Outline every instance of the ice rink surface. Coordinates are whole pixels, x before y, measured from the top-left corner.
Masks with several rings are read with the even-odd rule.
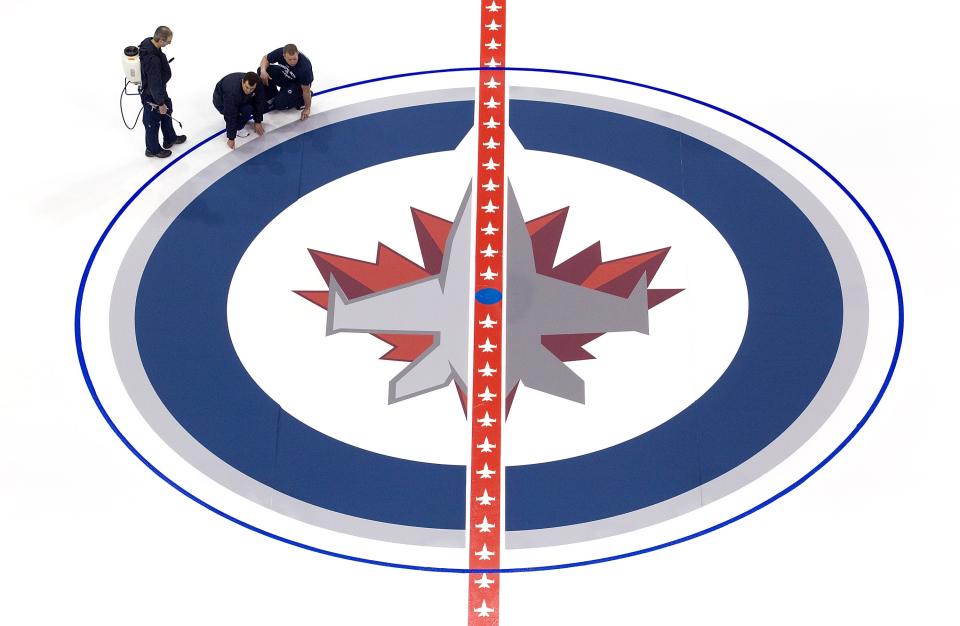
[[[167,54],[176,58],[169,90],[189,146],[223,127],[209,100],[214,83],[227,72],[252,70],[265,52],[293,40],[312,59],[317,90],[396,73],[476,65],[480,3],[445,0],[399,3],[221,4],[172,1],[155,6],[5,4],[0,10],[4,33],[0,46],[6,60],[2,168],[5,224],[0,229],[0,274],[4,281],[0,407],[0,624],[455,624],[465,622],[467,581],[463,575],[405,571],[341,561],[272,541],[212,514],[167,486],[133,457],[109,430],[86,389],[75,351],[73,316],[80,276],[93,246],[119,207],[164,164],[143,156],[143,129],[124,130],[118,108],[121,51],[166,23],[176,33]],[[744,116],[785,138],[834,173],[865,207],[887,239],[903,283],[905,326],[900,363],[885,397],[861,433],[827,467],[794,492],[758,513],[699,539],[649,554],[586,568],[502,576],[502,624],[667,624],[952,623],[958,614],[952,595],[956,580],[960,430],[954,396],[958,377],[955,273],[960,201],[957,189],[960,90],[956,83],[956,17],[941,3],[811,2],[788,7],[763,2],[591,3],[536,0],[509,5],[509,66],[563,69],[619,77],[690,95]],[[268,132],[293,119],[292,114],[267,116]],[[228,150],[220,137],[205,149],[214,157]],[[329,102],[322,95],[313,100],[315,113]]]

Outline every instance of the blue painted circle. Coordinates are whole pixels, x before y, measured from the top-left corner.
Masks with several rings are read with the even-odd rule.
[[[840,282],[829,250],[802,211],[777,186],[736,158],[678,131],[629,116],[563,104],[516,100],[511,102],[510,127],[527,149],[569,155],[615,167],[660,186],[688,203],[715,227],[736,255],[748,287],[748,322],[738,354],[714,385],[694,403],[658,427],[613,447],[563,460],[506,468],[505,530],[534,530],[590,522],[646,508],[690,491],[738,467],[782,434],[816,396],[832,365],[839,345],[843,316]],[[473,102],[469,101],[403,107],[350,119],[304,133],[247,160],[195,196],[163,233],[143,270],[136,301],[136,340],[144,370],[163,405],[192,437],[227,464],[260,483],[310,505],[373,521],[426,528],[458,530],[465,528],[466,468],[389,457],[334,439],[291,416],[253,381],[235,352],[225,313],[231,281],[242,256],[266,225],[298,199],[338,178],[393,159],[456,148],[473,124]],[[243,181],[257,179],[263,183],[249,190]]]
[[[752,513],[787,493],[803,482],[824,465],[844,447],[860,429],[872,413],[888,385],[897,361],[902,336],[903,316],[903,304],[898,275],[892,258],[884,240],[872,220],[852,195],[831,175],[812,159],[782,139],[760,127],[733,114],[703,102],[675,93],[641,84],[601,76],[531,68],[515,68],[515,71],[529,71],[590,76],[600,79],[634,85],[643,88],[673,95],[718,111],[742,121],[774,138],[797,152],[817,167],[843,190],[851,200],[858,207],[873,229],[887,256],[897,292],[899,311],[899,319],[897,343],[886,377],[873,403],[855,428],[834,451],[809,472],[787,488],[762,503],[739,515],[707,529],[666,543],[622,554],[575,563],[526,568],[503,569],[499,572],[533,571],[571,567],[622,558],[658,549],[688,540],[714,530]],[[192,499],[212,511],[245,527],[275,539],[317,552],[361,562],[411,569],[462,573],[474,571],[497,571],[495,570],[471,570],[464,568],[442,568],[426,567],[383,562],[336,553],[300,543],[252,526],[200,500],[169,479],[138,452],[117,428],[101,403],[93,384],[85,361],[80,333],[80,316],[84,292],[90,270],[100,248],[116,222],[129,206],[150,183],[180,160],[215,137],[219,136],[222,132],[207,139],[189,150],[165,167],[140,188],[123,206],[110,222],[98,241],[87,262],[78,292],[75,313],[75,336],[80,364],[87,386],[99,409],[109,425],[126,446],[144,463],[161,478]],[[149,266],[154,264],[154,258],[151,259],[144,277],[151,273],[156,277],[166,274],[170,267],[165,267],[163,259],[169,259],[173,257],[161,255],[152,270]],[[148,307],[141,308],[140,296],[150,297],[142,288],[138,296],[137,316],[138,336],[142,315],[145,324],[156,323],[156,319],[151,322]],[[478,71],[482,68],[455,68],[448,70],[439,70],[415,73],[427,74],[457,71]],[[220,265],[232,263],[234,268],[238,257],[216,260]],[[219,268],[193,267],[202,273],[209,269],[214,275]],[[175,250],[177,242],[172,239],[162,245],[171,246],[169,252]],[[364,82],[372,82],[401,77],[393,76]],[[823,272],[828,283],[831,279],[828,272]],[[353,85],[347,85],[327,91],[345,88]],[[462,508],[463,497],[458,500]],[[153,374],[150,379],[156,384]],[[814,379],[820,374],[814,373]],[[517,471],[523,468],[512,468]],[[240,238],[247,236],[238,234]],[[184,252],[183,247],[178,252]]]
[[[502,294],[499,290],[492,288],[485,288],[476,292],[475,296],[476,300],[482,304],[488,305],[495,304],[502,299]]]

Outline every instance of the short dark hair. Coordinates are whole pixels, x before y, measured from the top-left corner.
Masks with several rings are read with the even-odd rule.
[[[298,49],[296,45],[292,43],[287,43],[283,48],[283,54],[288,55],[298,54]]]
[[[256,84],[259,79],[256,73],[251,71],[252,72],[246,72],[243,77],[243,82],[250,84],[256,85]]]
[[[154,35],[154,39],[158,41],[168,41],[172,36],[173,32],[169,27],[165,26],[158,26],[155,31]]]

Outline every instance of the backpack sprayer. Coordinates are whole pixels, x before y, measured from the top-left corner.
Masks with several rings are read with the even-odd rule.
[[[142,82],[139,52],[138,46],[126,46],[123,52],[122,65],[125,76],[125,82],[123,90],[121,93],[120,104],[121,115],[123,122],[127,129],[132,130],[134,129],[143,111],[143,105],[139,110],[135,119],[132,125],[127,124],[123,108],[123,100],[125,96],[136,96],[140,97],[142,90],[141,84]],[[137,91],[134,93],[129,92],[128,88],[131,83],[137,86]],[[145,103],[154,110],[158,109],[160,105],[150,102]],[[183,126],[181,122],[167,113],[168,116],[179,125],[182,130]],[[167,62],[172,63],[174,59],[172,58]]]

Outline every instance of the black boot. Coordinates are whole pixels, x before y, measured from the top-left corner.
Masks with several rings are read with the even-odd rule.
[[[173,141],[164,141],[162,145],[164,149],[168,149],[172,146],[178,144],[182,144],[186,141],[187,137],[184,135],[177,135]]]
[[[171,156],[172,152],[167,149],[163,149],[156,153],[152,153],[148,150],[145,151],[145,155],[148,157],[165,158]]]

